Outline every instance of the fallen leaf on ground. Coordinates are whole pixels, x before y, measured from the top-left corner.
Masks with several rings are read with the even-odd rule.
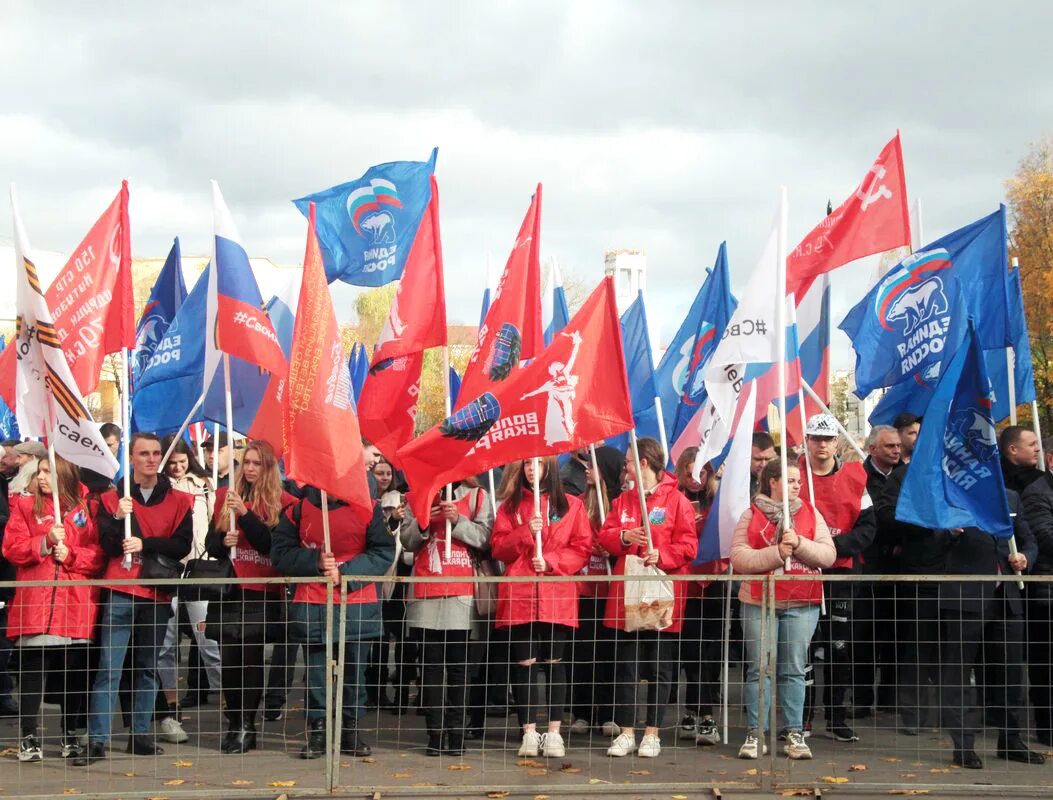
[[[588,782],[592,785],[602,784],[603,783],[607,783],[607,782],[597,778],[590,778]]]
[[[128,772],[124,773],[125,777],[135,777],[137,773],[131,772]]]
[[[743,774],[748,775],[754,776],[758,774],[758,769],[756,768],[749,768],[751,769],[744,770]]]
[[[231,781],[231,785],[238,786],[245,786],[252,785],[253,781],[241,779],[238,779]]]
[[[466,771],[472,769],[471,765],[465,764],[453,764],[448,766],[448,770],[453,771]]]
[[[687,800],[687,795],[675,794],[671,796],[672,800]]]
[[[847,777],[837,776],[823,776],[823,781],[827,783],[834,784],[839,784],[848,783],[849,781]]]
[[[533,776],[543,776],[548,774],[548,770],[543,768],[538,769],[531,769],[527,771],[527,774]]]
[[[798,788],[783,790],[780,795],[784,797],[801,796],[812,796],[813,794],[812,790],[801,787],[803,788]]]
[[[649,775],[653,774],[648,770],[641,769],[637,770],[631,770],[627,773],[630,775],[637,775],[641,776],[645,775]]]
[[[409,773],[392,773],[391,776],[392,778],[401,779],[410,778],[414,776]]]
[[[891,757],[887,757],[880,759],[883,761],[887,763],[895,763],[900,761],[900,759],[899,758]]]
[[[486,796],[489,798],[504,798],[509,796],[511,792],[505,791],[489,791]]]
[[[853,764],[849,766],[849,771],[867,771],[867,764]]]
[[[529,767],[538,767],[543,766],[542,763],[534,759],[528,759],[521,759],[516,762],[516,766]]]
[[[4,756],[15,755],[19,752],[17,748],[6,748],[0,751],[0,756]]]
[[[548,795],[540,794],[534,796],[534,800],[550,800],[550,796]]]
[[[907,772],[909,773],[901,773],[901,778],[907,779],[911,779],[916,777],[915,773],[911,773]]]
[[[193,766],[193,762],[180,760],[181,761],[176,761],[172,763],[173,766],[178,767],[189,767]]]
[[[561,772],[569,774],[576,774],[582,772],[581,768],[574,767],[569,765],[563,765],[560,769]]]
[[[376,758],[372,756],[368,756],[361,759],[361,763],[371,764],[376,762]]]
[[[268,784],[268,786],[273,787],[292,787],[296,785],[296,780],[286,780],[284,781],[273,781]]]
[[[895,789],[889,790],[888,794],[893,795],[922,795],[929,794],[929,789]]]
[[[163,781],[163,785],[170,786],[178,786],[183,785],[186,781],[183,779],[173,779],[169,780]]]
[[[932,768],[928,771],[931,773],[942,773],[946,774],[952,771],[948,768]]]

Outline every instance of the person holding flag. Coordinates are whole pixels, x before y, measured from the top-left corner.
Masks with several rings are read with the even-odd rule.
[[[614,500],[598,539],[601,546],[616,559],[613,575],[625,575],[627,556],[640,557],[645,566],[656,567],[668,574],[685,573],[698,548],[694,508],[677,487],[676,478],[664,470],[665,456],[658,440],[644,438],[637,442],[638,461],[630,448],[625,460],[625,474],[637,487],[637,491],[625,491]],[[686,582],[674,581],[674,605],[671,625],[661,630],[626,631],[625,594],[624,582],[618,581],[611,584],[606,606],[604,624],[617,631],[615,645],[616,675],[615,724],[621,729],[606,752],[611,757],[623,757],[636,752],[640,757],[657,758],[661,751],[659,732],[679,663],[678,650],[686,597]],[[637,688],[643,676],[648,678],[646,702],[646,727],[638,748],[634,730]],[[641,509],[641,486],[647,508]]]
[[[563,658],[572,631],[578,627],[578,586],[574,581],[558,582],[540,581],[536,583],[505,582],[499,583],[495,627],[509,629],[513,662],[512,689],[523,734],[519,757],[564,757],[565,747],[560,730],[566,695],[566,671]],[[492,556],[506,565],[505,576],[575,576],[588,561],[592,545],[592,531],[582,500],[564,492],[556,458],[551,456],[543,459],[528,459],[505,467],[518,475],[495,520],[491,548]],[[543,735],[537,734],[532,697],[539,661],[545,671],[548,702],[548,731]]]

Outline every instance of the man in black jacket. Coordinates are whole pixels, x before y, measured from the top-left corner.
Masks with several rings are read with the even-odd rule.
[[[1037,740],[1048,747],[1053,746],[1053,584],[1034,582],[1027,584],[1027,595],[1028,669],[1031,703],[1034,709]],[[1036,575],[1053,575],[1053,471],[1053,451],[1045,449],[1046,471],[1023,492],[1022,499],[1025,515],[1037,543],[1038,555],[1030,571]],[[1053,449],[1053,436],[1044,441],[1044,447]]]
[[[1039,456],[1038,438],[1033,431],[1018,425],[1010,425],[1003,429],[999,436],[998,444],[1001,455],[1001,465],[1006,487],[1021,494],[1030,484],[1042,476],[1042,471],[1037,468]]]
[[[1006,576],[1000,580],[949,582],[940,584],[940,607],[944,626],[942,682],[942,723],[954,743],[954,764],[979,770],[984,764],[975,751],[975,730],[968,717],[980,703],[968,701],[970,669],[982,659],[984,680],[977,682],[989,725],[992,721],[1000,728],[997,750],[998,757],[1031,765],[1045,763],[1042,754],[1028,750],[1020,734],[1026,720],[1023,659],[1024,627],[1024,600],[1013,570],[1026,572],[1038,556],[1037,544],[1022,513],[1018,494],[1010,490],[1007,494],[1018,553],[1010,554],[1009,541],[972,528],[942,532],[938,535],[946,553],[946,574],[953,575]]]

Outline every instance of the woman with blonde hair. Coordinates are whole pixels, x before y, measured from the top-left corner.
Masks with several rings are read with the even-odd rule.
[[[222,682],[228,730],[222,741],[221,752],[233,754],[246,752],[256,748],[256,716],[264,688],[264,642],[266,629],[280,623],[283,605],[282,585],[245,582],[233,586],[223,599],[209,603],[209,632],[217,630],[221,648]],[[248,444],[235,477],[233,493],[223,486],[217,493],[213,518],[206,542],[207,552],[214,558],[229,558],[235,575],[245,580],[279,576],[270,561],[271,536],[278,524],[283,510],[295,502],[295,498],[284,491],[273,448],[265,441],[252,440]]]

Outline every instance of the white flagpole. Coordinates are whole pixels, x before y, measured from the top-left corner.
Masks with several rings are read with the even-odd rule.
[[[782,492],[783,524],[784,531],[793,526],[790,514],[787,484],[788,459],[787,452],[787,420],[785,396],[787,383],[786,376],[786,305],[787,299],[786,286],[787,228],[787,189],[783,185],[780,190],[776,283],[777,297],[777,334],[778,338],[777,363],[779,386],[779,410],[783,429],[780,438],[780,460],[783,488]],[[790,557],[785,559],[785,570],[790,570]]]
[[[223,352],[223,364],[225,388],[225,412],[228,443],[228,493],[232,495],[235,491],[233,461],[233,438],[234,428],[233,423],[231,382],[229,364],[229,355]],[[214,475],[218,476],[218,440],[213,445]],[[236,517],[232,508],[229,513],[229,532],[236,532]],[[230,557],[233,561],[236,557],[236,547],[230,547]]]
[[[532,458],[533,476],[533,481],[534,517],[541,517],[540,478],[540,459],[536,456]],[[542,540],[541,533],[539,530],[535,535],[536,557],[542,559]]]
[[[816,394],[812,388],[806,381],[802,380],[800,385],[817,404],[823,412],[829,415],[833,418],[838,429],[842,436],[844,436],[853,450],[859,455],[863,461],[867,456],[837,418]]]
[[[660,436],[660,442],[662,447],[665,464],[669,464],[670,454],[667,438],[667,433],[665,427],[664,414],[661,403],[661,398],[655,395],[655,404],[657,423]]]
[[[219,423],[214,423],[212,442],[213,461],[212,472],[212,480],[214,489],[218,489],[218,458],[217,447],[219,431]]]
[[[445,416],[450,418],[452,411],[450,378],[449,349],[448,344],[444,344],[442,350],[443,358],[444,400]],[[448,563],[452,557],[452,522],[446,518],[445,527],[444,556]],[[445,488],[447,502],[453,502],[453,491],[452,484],[447,484]]]
[[[723,731],[723,741],[726,745],[729,739],[728,728],[728,718],[730,671],[730,646],[731,612],[732,593],[734,582],[729,579],[726,583],[726,592],[724,609],[723,644],[722,642],[723,664],[722,709]],[[728,576],[733,576],[733,568],[729,563]]]
[[[1015,382],[1015,352],[1013,347],[1007,347],[1005,352],[1007,363],[1007,372],[1008,394],[1010,418],[1010,424],[1016,426],[1018,421]]]
[[[646,493],[643,484],[637,438],[635,428],[630,430],[630,439],[631,449],[634,461],[636,477],[636,486],[641,508],[641,516],[646,536],[648,553],[654,549],[649,517],[646,505]]]
[[[327,491],[322,488],[321,493],[323,524],[323,543],[324,553],[328,554],[332,552],[329,520],[328,497]]]
[[[122,402],[121,412],[122,424],[122,432],[121,443],[124,466],[123,473],[123,497],[130,497],[132,468],[130,461],[130,400],[128,394],[128,368],[129,362],[127,349],[121,347],[121,364],[120,387]],[[128,540],[132,537],[131,516],[124,516],[124,539]],[[132,565],[132,559],[131,554],[126,554],[123,560],[123,567],[128,571]]]
[[[595,444],[591,444],[589,448],[590,452],[592,470],[594,483],[597,495],[598,507],[601,526],[605,522],[606,514],[603,503],[603,480],[598,465]]]
[[[163,456],[159,467],[159,471],[163,471],[178,441],[186,430],[192,418],[204,400],[204,393],[198,400],[197,400],[179,429],[165,454]],[[200,441],[197,445],[199,461],[203,461],[203,455]],[[213,485],[215,485],[215,474],[213,477]]]
[[[488,480],[490,492],[490,500],[493,512],[496,518],[498,507],[496,495],[496,489],[494,471],[492,468],[488,470]]]
[[[809,497],[814,504],[815,496],[812,470],[808,456],[806,447],[806,443],[802,443],[805,447],[805,468],[807,484],[809,492]],[[801,435],[805,437],[805,431],[807,422],[804,401],[803,389],[799,385],[797,393],[798,397],[798,406],[801,425]],[[791,324],[799,337],[799,332],[797,326],[797,312],[796,308],[795,295],[791,293],[788,300],[791,311]],[[826,376],[829,378],[829,369]],[[786,428],[786,424],[784,420],[784,429]]]

